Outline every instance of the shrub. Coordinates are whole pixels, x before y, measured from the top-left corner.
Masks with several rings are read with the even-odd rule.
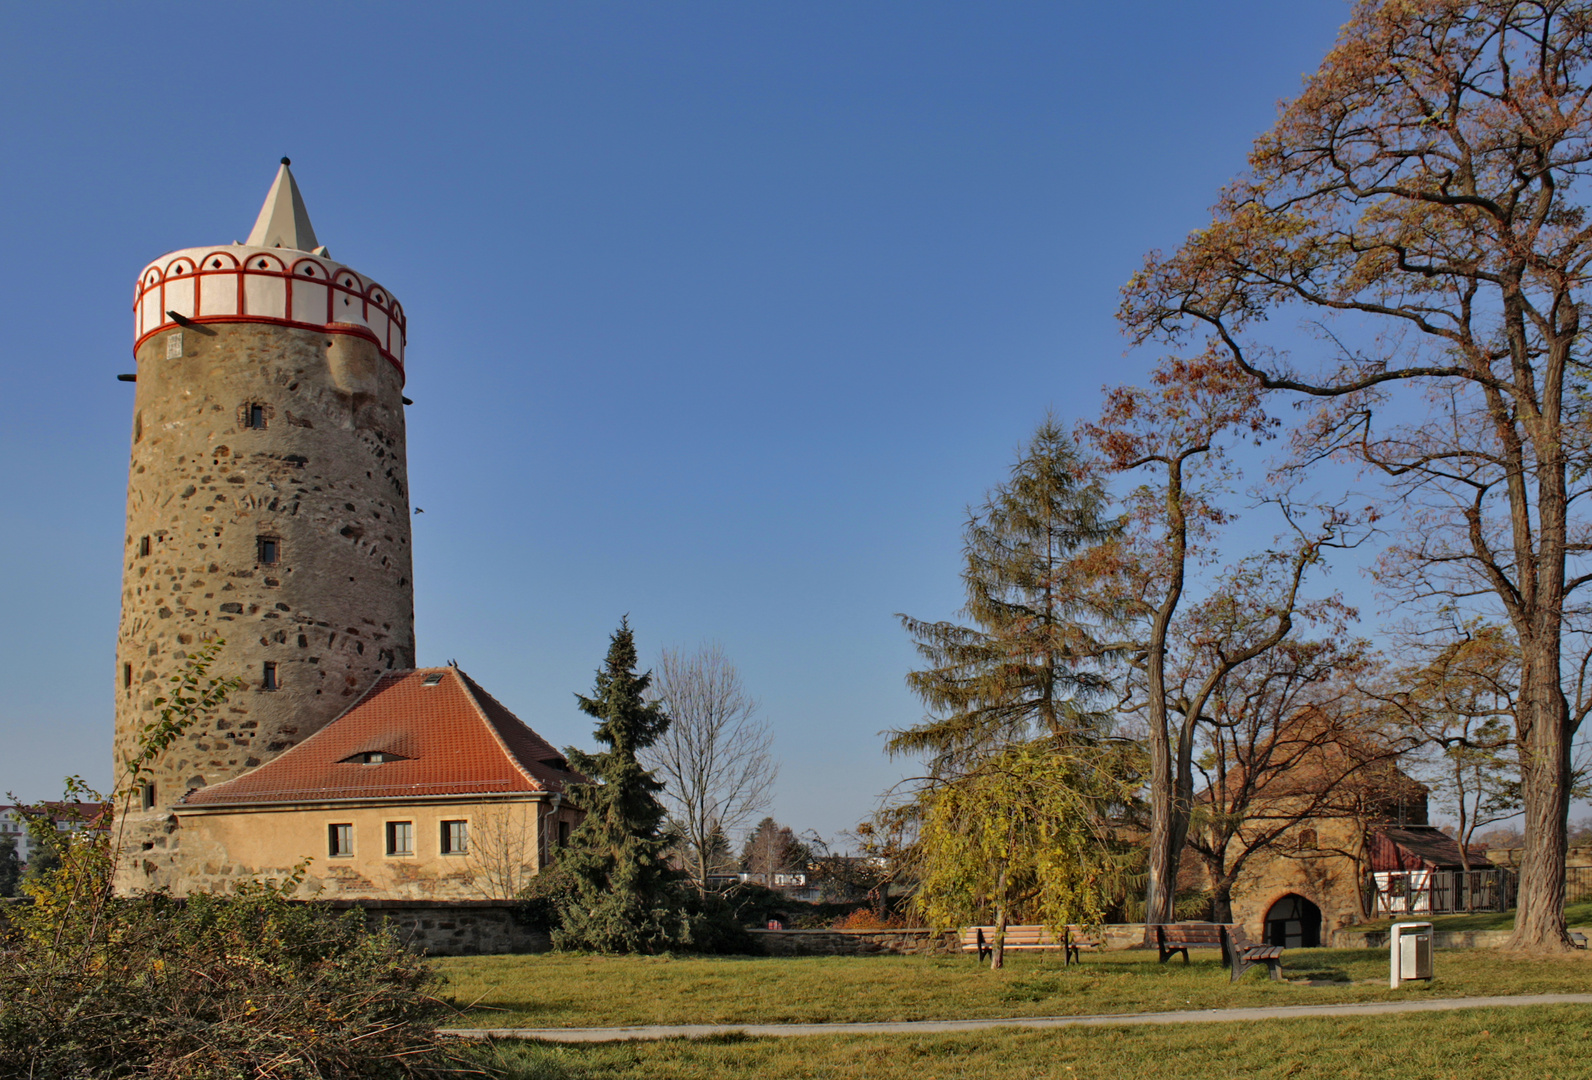
[[[285,1080],[317,1078],[419,1078],[451,1072],[457,1061],[434,1032],[447,1007],[432,994],[441,979],[388,932],[367,929],[362,912],[335,913],[324,906],[287,899],[298,883],[246,885],[230,895],[95,897],[93,875],[107,859],[103,842],[74,844],[59,870],[33,888],[36,903],[15,908],[0,960],[0,1075],[55,1080],[96,1080],[125,1077],[174,1080],[268,1076]]]

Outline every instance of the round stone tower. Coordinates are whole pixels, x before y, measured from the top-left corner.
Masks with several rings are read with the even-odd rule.
[[[415,666],[412,566],[403,405],[405,322],[402,308],[381,285],[337,262],[318,243],[285,158],[253,230],[243,244],[183,249],[158,258],[141,272],[134,299],[136,379],[116,682],[116,773],[118,787],[125,782],[124,760],[188,656],[208,640],[225,641],[213,674],[238,677],[244,684],[213,719],[193,726],[160,757],[127,818],[122,888],[185,887],[200,871],[184,863],[175,805],[189,790],[240,775],[282,752],[334,719],[385,671]]]

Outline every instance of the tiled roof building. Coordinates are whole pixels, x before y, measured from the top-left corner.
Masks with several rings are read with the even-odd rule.
[[[228,781],[190,791],[175,808],[192,861],[191,889],[202,889],[241,876],[284,877],[308,857],[307,890],[331,898],[418,899],[484,899],[511,895],[551,857],[579,816],[563,799],[568,785],[585,779],[569,770],[565,757],[459,669],[445,666],[385,674],[344,713],[304,741],[258,767]]]

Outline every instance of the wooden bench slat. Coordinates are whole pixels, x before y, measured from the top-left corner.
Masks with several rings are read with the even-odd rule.
[[[1153,930],[1160,955],[1160,962],[1165,963],[1171,956],[1181,953],[1185,963],[1189,963],[1188,949],[1193,948],[1218,948],[1222,950],[1224,964],[1230,968],[1230,979],[1235,982],[1250,967],[1258,963],[1266,964],[1273,980],[1281,980],[1280,962],[1284,947],[1249,943],[1242,927],[1235,924],[1186,923],[1182,924],[1152,924],[1146,928],[1147,936]]]
[[[1058,940],[1046,926],[1019,925],[1006,927],[1003,948],[1007,950],[1064,950],[1064,966],[1078,958],[1082,949],[1101,949],[1104,944],[1103,936],[1097,933],[1090,933],[1080,926],[1068,926],[1064,928],[1064,940]],[[965,927],[961,934],[961,949],[965,952],[976,952],[981,960],[993,951],[995,930],[993,926]]]

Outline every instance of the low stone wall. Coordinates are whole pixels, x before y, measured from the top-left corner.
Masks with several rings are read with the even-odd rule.
[[[547,933],[527,927],[521,918],[518,904],[495,901],[334,900],[325,903],[336,910],[362,909],[372,926],[388,921],[409,947],[432,956],[450,956],[545,952],[551,948]]]
[[[754,945],[770,956],[819,956],[892,954],[911,955],[949,955],[958,952],[958,939],[956,933],[932,931],[926,928],[911,929],[851,930],[751,930]]]
[[[816,930],[751,930],[751,934],[763,952],[769,955],[873,955],[890,953],[904,955],[952,955],[960,953],[960,938],[957,932],[936,932],[926,928],[909,929],[861,930],[820,929]],[[1102,928],[1104,949],[1117,950],[1145,947],[1145,928],[1143,924],[1111,924]]]
[[[1433,948],[1499,948],[1504,946],[1512,932],[1504,930],[1482,931],[1433,931]],[[1386,949],[1389,943],[1390,931],[1355,931],[1346,929],[1332,932],[1329,936],[1329,946],[1335,948],[1355,948],[1360,947]]]

